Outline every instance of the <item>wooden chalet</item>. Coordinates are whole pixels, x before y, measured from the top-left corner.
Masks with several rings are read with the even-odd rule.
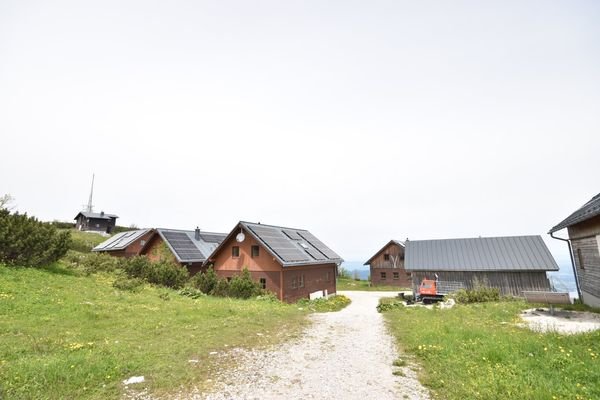
[[[391,240],[368,260],[363,265],[370,265],[370,276],[371,284],[375,286],[379,285],[383,285],[403,287],[407,288],[412,287],[411,274],[404,269],[405,250],[404,243],[396,240]]]
[[[148,241],[155,233],[154,229],[139,229],[116,234],[92,249],[93,252],[107,253],[108,254],[119,257],[130,257],[138,255],[142,252],[141,251]]]
[[[103,212],[97,213],[85,211],[81,211],[76,215],[74,219],[76,221],[75,228],[81,231],[91,231],[102,232],[110,234],[116,226],[117,215],[107,214]]]
[[[197,228],[191,231],[157,228],[139,254],[147,256],[152,261],[169,260],[186,267],[192,276],[193,275],[205,269],[205,264],[210,254],[214,251],[227,235],[224,233],[204,232]]]
[[[245,222],[239,222],[208,259],[218,276],[229,278],[235,276],[245,267],[249,270],[253,279],[259,282],[263,288],[276,294],[281,301],[293,302],[299,299],[336,293],[336,280],[337,266],[344,260],[307,230]]]
[[[545,271],[555,271],[559,269],[550,252],[540,236],[516,236],[512,237],[498,237],[409,241],[405,241],[405,269],[411,273],[413,289],[417,289],[423,279],[436,279],[460,283],[466,289],[472,289],[479,283],[491,287],[498,288],[503,295],[522,296],[522,291],[548,291],[551,287]]]
[[[598,194],[589,201],[551,229],[549,233],[553,238],[564,240],[554,236],[554,233],[566,228],[568,233],[568,240],[566,240],[569,244],[572,262],[575,267],[575,278],[577,281],[582,301],[586,304],[596,307],[600,307],[600,194]]]

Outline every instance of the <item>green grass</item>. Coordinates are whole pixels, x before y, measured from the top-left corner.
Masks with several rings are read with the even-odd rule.
[[[351,303],[351,300],[347,297],[343,295],[337,295],[326,298],[321,298],[313,300],[304,299],[300,300],[296,303],[298,306],[309,310],[315,312],[332,312],[339,311],[347,306]]]
[[[401,288],[394,286],[371,286],[370,281],[364,280],[357,280],[350,278],[341,278],[341,277],[337,279],[337,290],[343,290],[370,291],[407,291],[411,289],[407,288]]]
[[[134,385],[136,390],[146,388],[158,395],[196,386],[202,388],[207,385],[206,380],[218,364],[235,362],[229,358],[209,354],[215,351],[221,354],[234,347],[258,347],[281,341],[296,333],[305,323],[305,311],[300,311],[297,306],[268,301],[202,297],[197,299],[181,296],[175,291],[146,285],[139,293],[116,290],[112,285],[113,275],[82,276],[58,264],[46,269],[11,268],[0,265],[0,399],[96,399],[121,398],[123,391],[122,380],[139,375],[145,376],[146,383]]]
[[[108,239],[109,236],[103,236],[97,233],[91,232],[85,232],[79,231],[75,229],[67,229],[71,234],[71,238],[72,242],[70,248],[71,249],[76,251],[85,252],[90,252],[94,247]]]
[[[600,332],[564,336],[553,333],[539,334],[517,326],[519,312],[532,306],[521,302],[499,302],[456,306],[451,309],[401,308],[384,313],[387,322],[402,349],[417,360],[425,368],[420,377],[421,382],[432,390],[435,399],[467,399],[600,399]]]

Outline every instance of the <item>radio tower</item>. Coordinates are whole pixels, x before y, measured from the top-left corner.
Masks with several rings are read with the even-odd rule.
[[[88,202],[86,209],[87,212],[92,213],[93,211],[93,206],[92,202],[93,196],[93,190],[95,174],[93,174],[91,189]]]

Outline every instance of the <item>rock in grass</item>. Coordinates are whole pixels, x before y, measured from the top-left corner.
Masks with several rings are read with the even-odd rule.
[[[124,380],[123,383],[124,385],[128,385],[137,383],[141,383],[145,381],[145,380],[144,376],[133,376],[128,379]]]

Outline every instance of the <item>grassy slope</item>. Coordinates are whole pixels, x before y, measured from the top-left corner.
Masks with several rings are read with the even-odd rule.
[[[94,247],[108,239],[108,236],[103,236],[97,233],[91,232],[85,232],[79,231],[75,229],[70,229],[68,230],[71,234],[72,243],[71,248],[78,251],[85,252],[89,252]]]
[[[147,286],[139,293],[122,292],[111,287],[113,277],[106,275],[87,277],[75,276],[59,267],[53,267],[54,271],[46,270],[8,268],[0,265],[0,398],[23,399],[27,398],[46,399],[76,398],[87,399],[119,398],[122,392],[121,380],[143,374],[147,381],[144,385],[156,393],[165,393],[181,386],[201,386],[210,373],[216,358],[208,353],[238,346],[255,346],[280,341],[304,324],[304,315],[296,307],[274,302],[236,300],[206,297],[196,300],[180,296],[174,291]],[[193,358],[199,363],[188,363]]]
[[[415,356],[425,371],[421,376],[422,382],[433,390],[436,398],[445,399],[600,399],[600,332],[569,336],[562,336],[554,333],[538,334],[515,326],[519,312],[528,306],[520,302],[457,306],[449,310],[430,310],[422,308],[408,308],[388,312],[384,314],[401,348]]]
[[[409,288],[401,288],[393,286],[371,286],[369,281],[363,280],[356,281],[356,280],[349,278],[338,278],[337,283],[337,290],[346,290],[369,291],[397,291],[395,292],[410,290]]]

